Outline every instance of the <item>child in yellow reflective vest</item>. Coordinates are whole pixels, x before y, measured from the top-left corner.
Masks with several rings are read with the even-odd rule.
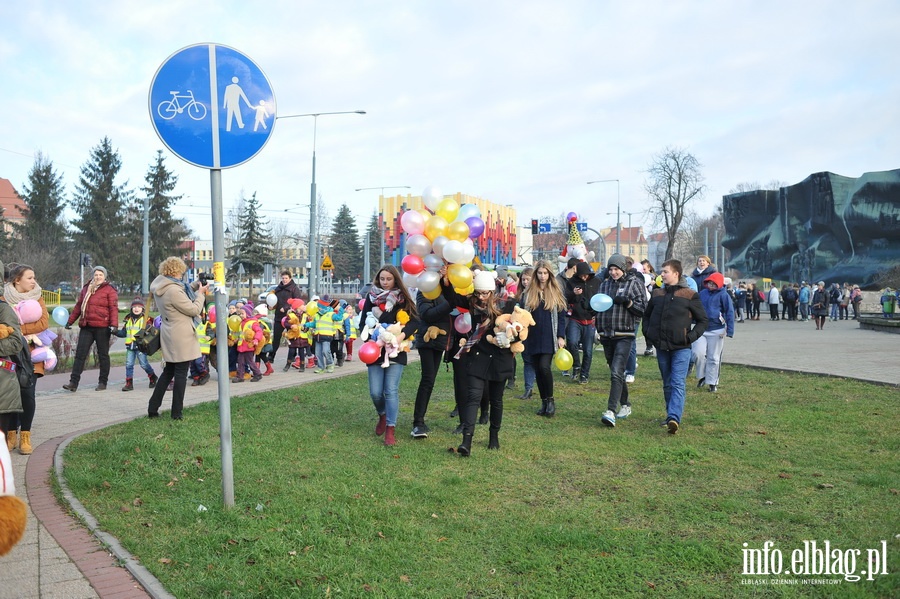
[[[251,382],[258,382],[262,377],[261,372],[254,359],[256,350],[263,342],[263,332],[257,320],[253,315],[252,310],[248,305],[243,307],[243,318],[239,331],[240,336],[237,345],[238,358],[236,375],[231,382],[236,383],[244,382],[244,373],[248,370],[252,373]]]
[[[358,331],[356,322],[355,311],[352,305],[348,304],[345,309],[345,324],[346,338],[344,343],[346,350],[346,361],[352,361],[352,357],[353,345],[358,336]]]
[[[145,306],[143,298],[137,297],[131,302],[131,311],[125,316],[122,327],[117,335],[125,338],[126,352],[126,382],[121,391],[130,391],[134,389],[133,384],[134,363],[136,359],[149,378],[149,387],[153,388],[158,378],[148,359],[147,355],[136,350],[134,344],[135,334],[146,327],[148,323],[148,317],[144,314]]]

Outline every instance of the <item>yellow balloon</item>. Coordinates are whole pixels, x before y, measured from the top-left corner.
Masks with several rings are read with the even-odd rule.
[[[447,273],[450,281],[454,288],[459,288],[464,289],[473,283],[473,274],[471,270],[464,265],[460,264],[451,264],[448,268]]]
[[[573,358],[570,352],[564,348],[560,348],[556,353],[554,357],[554,363],[559,370],[566,371],[570,369],[573,364]]]
[[[311,302],[307,304],[305,312],[311,317],[315,316],[318,311],[317,302]]]
[[[420,290],[423,296],[430,300],[434,300],[441,295],[441,289],[440,285],[439,285],[429,292],[425,292]]]
[[[463,290],[463,295],[470,295],[475,292],[474,283],[471,283],[467,288]]]
[[[425,236],[432,242],[438,237],[445,234],[448,227],[448,223],[447,220],[439,216],[430,216],[425,222]]]
[[[445,235],[451,240],[455,240],[463,243],[469,236],[469,227],[465,222],[459,221],[449,223]]]
[[[236,333],[240,329],[242,320],[241,317],[235,314],[228,317],[227,322],[228,329]]]
[[[438,205],[435,211],[435,214],[442,217],[448,222],[452,222],[456,217],[459,210],[459,206],[455,199],[448,198],[441,201]]]
[[[424,222],[426,222],[432,217],[432,213],[427,210],[427,209],[423,208],[423,209],[416,210],[421,214],[422,214]]]

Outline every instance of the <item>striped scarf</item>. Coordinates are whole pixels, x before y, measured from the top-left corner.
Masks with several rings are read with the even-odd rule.
[[[458,359],[469,352],[472,346],[473,346],[479,342],[487,329],[488,320],[486,319],[477,325],[475,329],[464,345],[454,356],[454,359]]]

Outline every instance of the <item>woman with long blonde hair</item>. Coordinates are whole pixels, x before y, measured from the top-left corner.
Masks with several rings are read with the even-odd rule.
[[[543,405],[536,415],[551,417],[555,414],[556,408],[553,393],[553,378],[550,365],[555,352],[560,348],[565,347],[566,300],[557,280],[552,272],[550,263],[541,259],[535,264],[533,277],[521,297],[521,303],[531,314],[536,324],[530,328],[528,337],[525,341],[524,355],[528,356],[535,370],[537,384]]]

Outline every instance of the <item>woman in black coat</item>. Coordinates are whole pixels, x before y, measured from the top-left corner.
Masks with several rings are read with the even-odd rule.
[[[416,299],[416,303],[420,324],[416,334],[416,347],[420,356],[421,375],[414,406],[412,437],[418,439],[427,438],[429,429],[425,422],[425,416],[441,361],[450,344],[452,325],[450,316],[453,306],[441,295],[434,299],[428,299],[419,291]]]
[[[474,293],[469,297],[458,296],[446,276],[442,281],[443,294],[451,304],[457,307],[468,309],[472,319],[472,331],[464,346],[458,349],[453,359],[460,361],[460,365],[466,374],[466,402],[461,411],[463,440],[457,450],[460,456],[467,457],[471,454],[471,445],[479,406],[486,392],[490,400],[489,449],[499,449],[499,434],[503,412],[503,396],[507,379],[512,376],[514,357],[509,347],[501,348],[485,338],[492,334],[496,318],[503,313],[512,313],[515,301],[496,298],[494,276],[490,273],[482,271],[476,274],[474,280]]]

